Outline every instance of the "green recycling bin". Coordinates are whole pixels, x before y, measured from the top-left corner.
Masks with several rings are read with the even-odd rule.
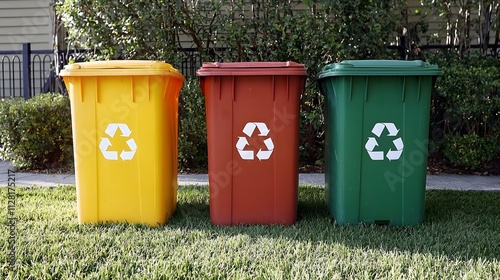
[[[321,92],[325,97],[325,172],[326,196],[330,214],[338,224],[354,224],[358,223],[400,225],[418,225],[423,221],[425,196],[428,143],[430,99],[434,79],[442,73],[437,66],[421,61],[371,60],[348,60],[324,66],[318,77],[318,84]]]

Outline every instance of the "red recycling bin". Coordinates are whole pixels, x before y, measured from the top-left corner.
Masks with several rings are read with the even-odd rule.
[[[293,62],[246,62],[242,63],[204,63],[197,72],[206,103],[210,205],[211,221],[217,225],[252,224],[295,224],[297,212],[299,117],[299,104],[300,96],[304,89],[307,74],[304,65]]]

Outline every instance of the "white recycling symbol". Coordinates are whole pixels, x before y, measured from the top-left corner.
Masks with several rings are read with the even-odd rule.
[[[379,138],[382,134],[385,127],[388,132],[387,136],[397,136],[399,131],[396,127],[394,123],[376,123],[373,128],[371,132]],[[369,155],[372,160],[384,160],[384,151],[374,151],[375,147],[379,145],[375,137],[368,137],[365,147]],[[404,145],[401,136],[392,141],[396,150],[389,149],[385,156],[390,161],[394,160],[398,160],[401,156],[403,151]]]
[[[268,160],[272,154],[274,148],[274,144],[271,137],[268,138],[263,141],[267,149],[265,150],[259,149],[256,154],[253,150],[245,150],[245,148],[249,143],[247,138],[244,136],[242,137],[238,137],[238,142],[237,140],[236,147],[240,156],[244,160],[254,160],[256,156],[260,161],[264,160]],[[252,136],[256,128],[257,128],[259,132],[258,136],[267,136],[270,131],[265,123],[259,122],[248,122],[243,129],[243,133],[249,137]]]
[[[122,137],[130,137],[131,131],[127,125],[123,123],[109,123],[105,131],[105,132],[109,137],[113,138],[117,130],[120,129]],[[110,139],[106,137],[107,138],[101,138],[100,142],[99,147],[105,159],[110,160],[118,160],[118,151],[108,150],[108,148],[112,146]],[[132,138],[126,141],[128,146],[129,150],[121,150],[120,157],[123,161],[127,160],[131,160],[134,156],[137,149],[137,146],[134,139]]]

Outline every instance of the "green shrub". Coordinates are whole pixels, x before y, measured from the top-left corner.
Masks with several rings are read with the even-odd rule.
[[[464,167],[471,170],[476,170],[484,166],[484,164],[494,159],[495,158],[497,142],[485,137],[481,137],[473,132],[472,134],[458,135],[448,135],[443,140],[443,153],[447,159],[452,165],[457,166]]]
[[[197,171],[206,171],[207,167],[207,147],[205,109],[204,98],[200,88],[199,81],[196,77],[186,79],[184,83],[179,98],[179,142],[178,153],[179,169],[182,171],[190,170]]]
[[[404,2],[379,0],[369,1],[344,1],[313,0],[273,1],[266,0],[244,1],[155,1],[149,5],[144,5],[143,1],[131,1],[125,6],[120,1],[62,0],[56,2],[56,10],[66,24],[69,34],[68,40],[74,44],[94,51],[86,59],[161,59],[178,66],[182,57],[191,55],[179,51],[186,41],[192,42],[190,47],[195,48],[200,61],[294,61],[306,64],[308,72],[308,87],[301,99],[300,165],[321,164],[323,156],[323,130],[322,99],[316,88],[316,77],[323,65],[345,59],[366,59],[397,58],[397,51],[388,48],[394,37]],[[179,121],[179,165],[181,169],[206,167],[206,132],[204,114],[203,97],[199,91],[197,81],[187,81],[180,96],[181,102]]]
[[[0,141],[2,145],[0,152],[1,159],[10,160],[17,167],[23,169],[45,169],[62,168],[66,167],[73,162],[72,138],[71,123],[71,114],[69,98],[66,96],[48,93],[49,94],[41,94],[27,100],[17,98],[15,99],[2,99],[0,102]]]
[[[315,83],[307,83],[305,90],[301,97],[300,112],[300,127],[299,150],[299,165],[303,166],[312,165],[322,165],[324,161],[324,117],[323,113],[324,99],[317,88]]]
[[[497,142],[500,138],[500,93],[498,89],[500,82],[500,62],[496,59],[481,57],[448,62],[443,69],[443,74],[437,81],[436,88],[438,95],[433,106],[433,110],[441,110],[439,119],[441,119],[440,125],[434,125],[431,134],[438,134],[437,130],[442,130],[443,137],[441,143],[442,151],[449,162],[454,165],[473,170],[481,167],[500,153]]]

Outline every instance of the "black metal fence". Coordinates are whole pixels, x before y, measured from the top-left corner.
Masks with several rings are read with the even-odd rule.
[[[68,64],[70,58],[79,55],[74,51],[32,50],[30,43],[24,43],[20,51],[0,51],[0,98],[24,97],[25,99],[30,98],[37,94],[49,92],[66,93],[66,89],[62,80],[58,75],[58,71]],[[202,63],[197,50],[193,48],[179,50],[179,55],[181,59],[179,70],[186,76],[194,76]],[[78,61],[80,57],[75,58]],[[86,53],[83,50],[82,54]]]
[[[0,51],[0,98],[23,97],[27,99],[37,94],[47,92],[61,92],[64,90],[58,87],[59,82],[56,73],[56,63],[64,63],[64,59],[65,55],[49,50],[31,50],[31,43],[24,43],[21,51]]]
[[[64,84],[58,76],[58,72],[63,66],[67,64],[70,57],[79,56],[73,51],[32,50],[30,43],[24,43],[21,51],[0,51],[0,98],[23,97],[27,99],[39,93],[54,92],[65,93],[66,91]],[[179,49],[180,62],[177,66],[186,77],[195,76],[202,63],[198,50],[194,48]],[[401,45],[389,47],[399,51],[400,59],[409,59],[408,53],[413,51],[413,46],[408,45],[404,37],[401,37]],[[422,50],[430,50],[434,51],[439,50],[457,50],[457,46],[445,45],[426,45],[418,47]],[[496,58],[500,57],[500,47],[496,44],[491,44],[487,46],[486,54]],[[486,46],[472,45],[467,49],[471,52],[479,51]]]
[[[187,77],[194,76],[196,75],[196,71],[200,68],[203,62],[202,61],[197,49],[193,48],[184,48],[186,49],[182,49],[179,53],[180,58],[181,56],[181,62],[179,68],[179,72],[180,70],[182,74]]]

